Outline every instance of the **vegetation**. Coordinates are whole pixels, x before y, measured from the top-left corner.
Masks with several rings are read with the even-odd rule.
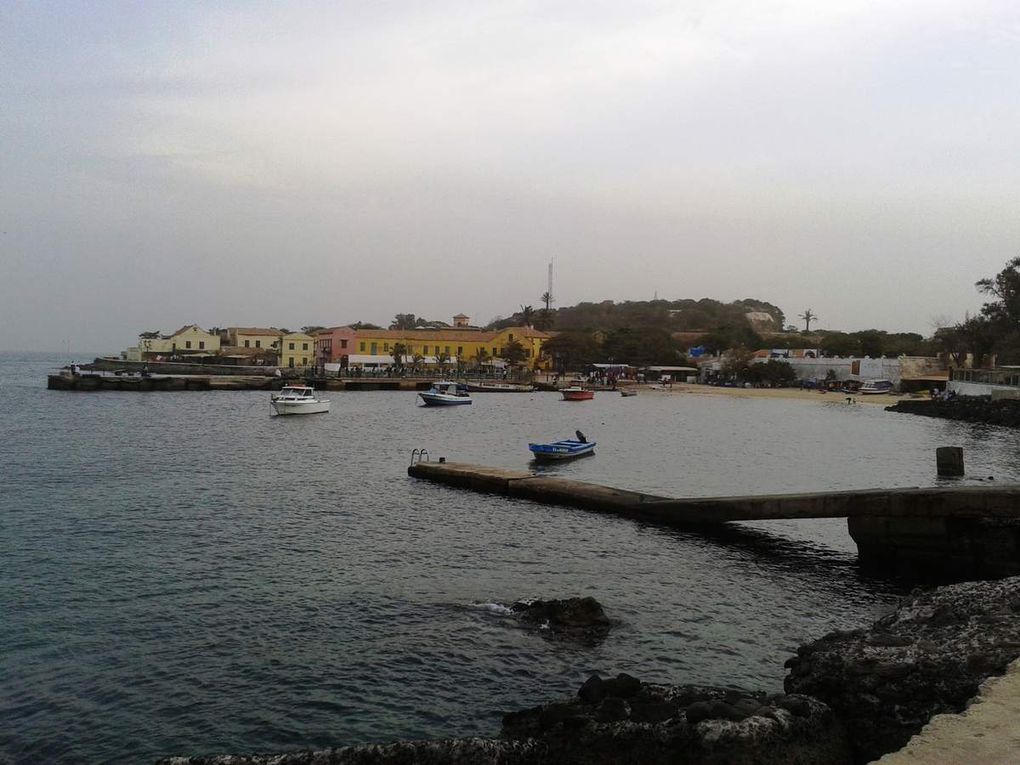
[[[516,366],[524,362],[527,357],[527,352],[523,345],[518,340],[510,340],[502,349],[501,358],[512,366]]]
[[[1006,263],[1005,267],[995,276],[979,280],[975,285],[979,292],[992,298],[983,305],[979,314],[953,326],[940,329],[935,333],[934,341],[941,350],[949,354],[952,360],[959,365],[965,364],[970,355],[973,366],[980,367],[990,363],[993,353],[997,356],[998,364],[1020,364],[1020,257],[1015,257]]]

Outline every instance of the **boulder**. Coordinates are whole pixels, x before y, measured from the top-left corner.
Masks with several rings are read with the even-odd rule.
[[[894,612],[880,619],[871,628],[832,633],[799,649],[797,655],[786,663],[790,671],[785,683],[786,692],[811,696],[827,704],[845,727],[858,762],[866,762],[900,748],[936,714],[961,712],[978,692],[979,685],[990,676],[1004,673],[1008,664],[1020,656],[1020,576],[996,581],[962,583],[913,594],[903,600]]]
[[[547,600],[519,601],[512,604],[510,610],[513,616],[526,625],[540,629],[544,633],[552,637],[562,637],[595,643],[600,642],[608,633],[612,623],[605,613],[602,606],[595,598],[589,596]]]
[[[578,697],[505,715],[502,733],[504,740],[533,744],[549,761],[567,765],[624,763],[694,765],[770,765],[775,764],[850,765],[850,749],[840,726],[826,705],[814,699],[796,696],[770,696],[738,690],[693,686],[668,686],[643,683],[624,674],[610,680],[591,678],[579,689]],[[626,698],[605,692],[609,689],[624,690]]]

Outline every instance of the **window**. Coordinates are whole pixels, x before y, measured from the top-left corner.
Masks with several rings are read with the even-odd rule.
[[[307,351],[308,349],[308,343],[303,343],[302,346],[302,350]]]
[[[306,357],[302,357],[301,361],[301,365],[304,366],[308,365],[307,364],[307,359]]]
[[[257,348],[261,348],[261,340],[256,340],[255,343],[255,347]],[[248,341],[246,341],[246,346],[247,348]]]
[[[185,345],[186,349],[191,349],[192,345],[192,341],[188,340]]]
[[[447,355],[451,354],[450,353],[450,347],[448,344],[446,347],[445,345],[444,352]]]
[[[494,356],[498,355],[498,349],[495,347],[493,347],[492,350],[492,355]]]
[[[513,334],[512,333],[508,335],[508,342],[513,342],[514,338]]]
[[[428,355],[429,351],[429,347],[427,344],[423,346],[423,355]]]
[[[347,349],[348,345],[348,341],[345,339],[341,339],[340,342],[340,347],[343,349]]]
[[[390,347],[389,343],[385,343],[383,348],[384,352],[388,352],[390,351]]]
[[[364,342],[360,342],[360,350],[361,352],[365,352],[366,348],[366,343]]]
[[[291,368],[295,367],[295,359],[291,356],[289,359],[289,367]]]
[[[462,346],[458,346],[457,349],[457,354],[458,356],[462,356],[463,354],[463,348]]]
[[[204,349],[205,347],[205,342],[203,341],[199,341],[199,349]]]
[[[250,347],[250,340],[247,340],[247,338],[244,342],[244,347]]]
[[[289,342],[289,350],[295,350],[295,343],[291,342],[290,344]]]
[[[377,348],[377,343],[371,343],[371,348],[370,352],[372,355],[376,355],[378,347]]]

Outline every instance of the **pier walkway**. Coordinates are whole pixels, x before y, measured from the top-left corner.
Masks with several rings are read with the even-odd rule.
[[[847,518],[849,533],[857,544],[861,562],[879,567],[913,570],[926,568],[948,574],[981,578],[1020,574],[1020,486],[965,486],[887,489],[768,495],[678,499],[613,488],[597,484],[506,469],[447,462],[417,462],[408,469],[409,476],[456,487],[555,505],[564,505],[680,528],[697,528],[730,522],[793,519]]]

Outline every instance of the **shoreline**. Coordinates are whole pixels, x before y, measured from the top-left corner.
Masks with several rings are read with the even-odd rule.
[[[796,388],[743,388],[690,384],[675,384],[672,390],[654,390],[642,389],[642,393],[646,392],[667,395],[685,394],[711,396],[725,396],[738,398],[789,399],[809,401],[820,403],[845,403],[847,398],[851,398],[854,403],[888,406],[902,400],[922,400],[910,394],[883,394],[865,395],[836,392],[820,393],[816,390]]]

